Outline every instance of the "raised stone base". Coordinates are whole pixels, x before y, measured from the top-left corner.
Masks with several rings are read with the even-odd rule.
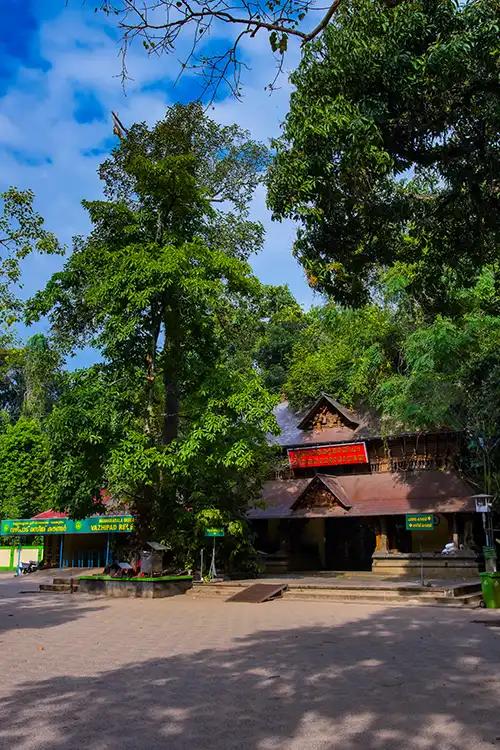
[[[475,553],[462,551],[458,554],[448,556],[432,553],[423,553],[423,562],[424,574],[427,578],[460,580],[465,579],[478,579],[479,573]],[[372,559],[372,572],[381,575],[388,575],[400,577],[419,577],[421,567],[421,557],[419,553],[388,553],[374,552]]]
[[[108,576],[83,576],[79,579],[79,591],[97,596],[119,597],[126,598],[163,598],[185,593],[188,589],[192,588],[192,577],[188,576],[147,578],[116,578]]]

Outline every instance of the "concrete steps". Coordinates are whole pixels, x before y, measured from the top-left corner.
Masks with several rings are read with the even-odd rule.
[[[202,585],[193,585],[193,588],[188,591],[185,595],[193,598],[205,598],[226,599],[240,591],[247,586],[236,585],[216,584],[206,584]]]
[[[322,601],[352,603],[388,603],[421,606],[475,607],[480,605],[482,598],[480,593],[461,596],[445,596],[441,594],[415,594],[384,591],[362,592],[349,590],[321,592],[317,590],[313,591],[297,591],[293,590],[285,592],[284,597],[288,600],[311,601]]]
[[[450,587],[445,586],[432,588],[403,585],[394,587],[377,582],[370,586],[364,586],[358,583],[329,586],[323,584],[311,585],[290,584],[287,590],[283,593],[282,598],[288,600],[302,601],[358,603],[386,603],[419,606],[478,607],[482,600],[480,584],[474,583],[467,583]],[[242,583],[195,584],[187,595],[197,599],[209,598],[224,601],[242,589],[250,585],[251,581]]]

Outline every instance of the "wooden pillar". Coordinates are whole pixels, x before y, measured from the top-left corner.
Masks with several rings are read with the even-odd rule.
[[[457,515],[455,512],[451,517],[451,522],[452,540],[456,548],[459,549],[460,547],[460,540],[458,526],[458,522]]]
[[[379,527],[378,531],[376,535],[376,552],[388,553],[388,544],[387,523],[385,517],[381,516],[379,519]]]

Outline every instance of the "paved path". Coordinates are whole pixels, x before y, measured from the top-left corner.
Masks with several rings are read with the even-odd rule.
[[[281,601],[257,605],[192,599],[188,596],[156,601],[91,599],[81,595],[20,594],[18,590],[34,588],[33,576],[17,581],[0,575],[0,749],[5,750],[151,750],[311,750],[331,748],[342,750],[467,750],[500,748],[500,626],[500,611],[471,611],[312,602]]]

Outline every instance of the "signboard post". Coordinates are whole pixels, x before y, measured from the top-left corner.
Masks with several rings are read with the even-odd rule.
[[[211,563],[209,571],[209,578],[213,580],[217,577],[216,566],[215,562],[216,544],[216,538],[224,537],[225,533],[223,529],[217,528],[207,528],[205,531],[205,537],[213,538],[213,543],[212,556]]]
[[[417,514],[406,514],[406,530],[422,532],[427,531],[432,531],[437,524],[437,520],[433,513],[419,513]],[[423,555],[422,546],[422,535],[420,532],[419,537],[420,561],[420,585],[425,586],[424,575]]]
[[[475,499],[475,508],[476,512],[481,513],[485,538],[485,545],[483,548],[483,553],[485,560],[485,568],[487,572],[496,572],[497,568],[495,543],[491,510],[492,510],[492,504],[493,496],[488,494],[480,494],[471,496]]]

